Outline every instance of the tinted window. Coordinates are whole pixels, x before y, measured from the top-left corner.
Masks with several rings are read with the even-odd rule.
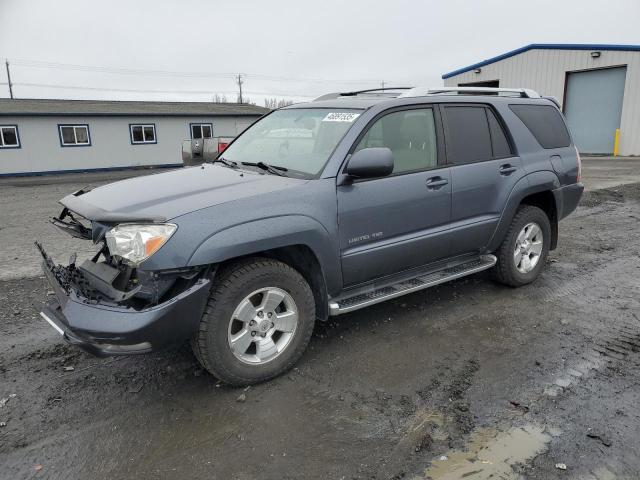
[[[437,166],[437,157],[436,138],[434,117],[432,109],[414,109],[395,112],[386,115],[377,120],[369,129],[357,146],[356,151],[366,148],[375,147],[386,147],[392,150],[394,157],[394,168],[393,173],[399,173],[408,171],[428,169]]]
[[[498,158],[510,156],[512,154],[510,146],[504,131],[497,119],[493,111],[489,109],[486,109],[487,118],[488,118],[491,136],[492,149],[494,158]]]
[[[444,109],[446,114],[448,158],[454,163],[461,164],[487,160],[492,158],[492,148],[488,122],[484,107],[454,106],[449,106]]]
[[[547,149],[564,147],[569,146],[571,142],[570,137],[565,124],[558,110],[554,106],[536,105],[510,105],[511,110],[517,115],[531,132],[542,147]]]

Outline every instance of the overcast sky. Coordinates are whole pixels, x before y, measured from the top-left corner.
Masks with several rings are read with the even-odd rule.
[[[640,0],[559,0],[531,1],[507,0],[390,1],[382,2],[353,0],[175,1],[0,0],[0,59],[9,59],[16,98],[137,99],[210,101],[217,92],[235,101],[237,86],[232,75],[244,73],[244,90],[250,99],[261,105],[265,96],[303,101],[327,92],[379,87],[382,80],[388,85],[442,85],[441,74],[531,43],[591,43],[640,44]],[[4,68],[0,72],[0,97],[9,97]]]

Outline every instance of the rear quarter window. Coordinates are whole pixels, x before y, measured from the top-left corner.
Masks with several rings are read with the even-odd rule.
[[[543,148],[548,149],[567,147],[572,143],[566,126],[558,110],[554,106],[538,105],[513,104],[508,106],[530,131]]]

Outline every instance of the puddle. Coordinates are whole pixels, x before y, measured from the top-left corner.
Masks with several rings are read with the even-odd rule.
[[[485,479],[515,479],[520,477],[511,469],[513,465],[526,462],[544,451],[553,436],[543,428],[532,425],[514,428],[504,432],[494,429],[484,429],[473,433],[465,451],[455,450],[447,452],[444,456],[434,459],[431,466],[425,472],[425,478],[434,480]]]

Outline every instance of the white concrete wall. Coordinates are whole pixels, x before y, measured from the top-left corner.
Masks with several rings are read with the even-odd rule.
[[[21,149],[0,149],[0,175],[23,173],[48,172],[71,170],[176,164],[182,163],[181,152],[182,141],[190,138],[189,123],[212,123],[214,137],[234,137],[259,117],[189,117],[77,116],[0,116],[0,125],[18,125]],[[73,147],[61,147],[58,130],[58,124],[88,124],[90,130],[91,146]],[[131,144],[128,124],[151,124],[155,124],[157,144]]]
[[[472,70],[443,80],[445,86],[457,86],[461,83],[495,80],[500,80],[500,87],[532,88],[542,95],[550,95],[556,97],[560,102],[564,102],[566,72],[618,66],[626,66],[627,70],[621,120],[620,155],[640,155],[640,52],[630,51],[611,51],[601,50],[600,58],[592,58],[589,50],[539,50],[530,50],[506,59],[481,67],[481,73],[477,74]]]

